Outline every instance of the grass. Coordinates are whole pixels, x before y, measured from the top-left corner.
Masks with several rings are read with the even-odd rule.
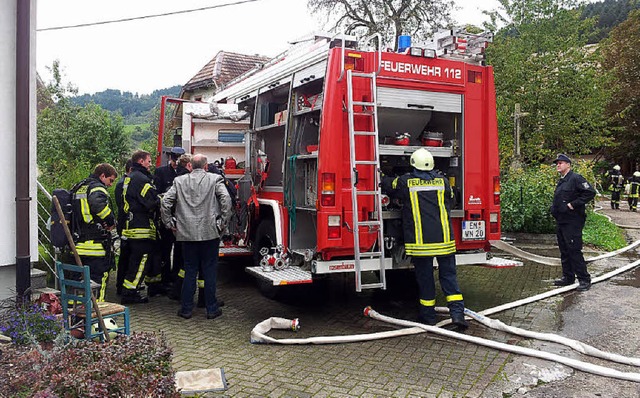
[[[607,251],[613,251],[626,246],[627,242],[623,231],[615,225],[604,216],[596,213],[590,212],[587,217],[586,223],[583,232],[583,243],[595,246],[600,249]]]
[[[150,124],[148,123],[142,123],[140,124],[129,124],[124,126],[124,131],[129,134],[135,131],[137,126],[138,127],[143,131],[149,130],[150,128]]]

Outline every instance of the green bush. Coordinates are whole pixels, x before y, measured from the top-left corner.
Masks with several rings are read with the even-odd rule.
[[[172,352],[163,335],[158,336],[152,333],[136,333],[128,337],[121,337],[113,340],[109,343],[101,343],[80,341],[63,347],[57,346],[50,351],[43,351],[38,349],[22,350],[17,349],[5,350],[0,358],[0,367],[4,374],[0,379],[0,396],[17,397],[79,398],[84,397],[165,397],[176,398],[180,397],[175,386],[175,375],[171,364]]]
[[[543,164],[538,166],[512,170],[503,180],[501,185],[501,227],[504,232],[554,233],[555,229],[555,221],[550,213],[550,207],[552,203],[555,187],[559,177],[554,165]],[[574,170],[585,177],[590,182],[594,182],[594,177],[590,162],[584,161],[574,162]],[[588,206],[589,211],[593,206]]]

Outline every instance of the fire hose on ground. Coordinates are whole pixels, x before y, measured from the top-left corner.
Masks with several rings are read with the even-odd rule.
[[[429,332],[508,352],[554,361],[573,368],[594,374],[629,381],[640,382],[640,373],[624,372],[555,354],[529,348],[521,347],[446,330],[439,327],[448,324],[449,320],[441,322],[435,326],[431,326],[381,315],[369,307],[365,309],[365,316],[408,328],[392,331],[344,336],[323,336],[300,339],[276,339],[265,335],[270,329],[289,329],[297,332],[300,326],[297,319],[291,320],[283,318],[273,317],[261,322],[255,326],[251,333],[251,343],[292,344],[329,344],[366,341]],[[575,289],[578,283],[552,290],[547,292],[485,310],[477,313],[466,308],[465,314],[487,326],[510,333],[560,343],[572,348],[581,353],[629,365],[640,366],[640,358],[631,358],[612,353],[605,352],[578,341],[547,333],[539,333],[508,326],[501,322],[487,318],[486,315],[495,313],[537,301]],[[639,260],[595,278],[591,281],[595,284],[632,269],[640,265]],[[634,247],[638,245],[640,240],[629,246]]]

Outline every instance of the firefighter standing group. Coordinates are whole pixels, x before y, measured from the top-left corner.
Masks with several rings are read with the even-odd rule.
[[[609,189],[611,192],[611,209],[620,209],[620,202],[623,191],[626,194],[630,212],[637,212],[637,208],[640,188],[640,171],[636,171],[625,181],[625,179],[621,172],[621,169],[619,165],[615,165],[611,171],[607,173],[609,182]]]
[[[73,216],[77,223],[76,240],[76,249],[83,264],[90,267],[91,279],[100,285],[97,301],[104,301],[109,271],[115,268],[112,230],[116,230],[120,240],[120,255],[117,268],[116,288],[122,304],[147,303],[148,297],[166,293],[174,299],[180,299],[184,266],[179,244],[174,246],[176,240],[174,234],[160,219],[160,206],[162,197],[169,189],[178,175],[190,174],[191,158],[182,148],[172,148],[168,165],[157,168],[155,174],[151,173],[151,154],[145,151],[135,151],[125,165],[125,172],[116,185],[115,192],[117,211],[117,219],[107,190],[114,182],[118,176],[116,169],[107,163],[99,164],[88,177],[73,187]],[[198,280],[199,293],[198,306],[205,306],[203,290],[206,286],[203,280]],[[228,192],[228,182],[222,173],[214,168],[210,172],[221,175]],[[217,306],[224,306],[223,300],[217,299]],[[173,248],[173,263],[170,257]]]

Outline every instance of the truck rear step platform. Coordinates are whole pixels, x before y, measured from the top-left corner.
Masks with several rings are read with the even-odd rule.
[[[305,284],[312,283],[312,274],[308,271],[303,270],[297,266],[290,266],[283,270],[265,271],[259,266],[252,267],[247,267],[245,271],[261,279],[268,281],[274,286],[290,285],[295,284]]]
[[[219,257],[234,256],[249,256],[253,254],[253,252],[250,248],[244,247],[239,247],[233,246],[235,247],[220,247],[219,252]]]

